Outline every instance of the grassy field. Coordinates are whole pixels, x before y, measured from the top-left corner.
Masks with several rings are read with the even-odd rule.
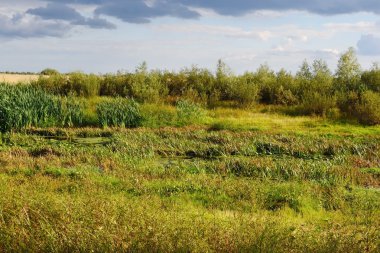
[[[142,123],[146,126],[134,129],[116,128],[30,128],[17,133],[3,134],[0,155],[0,252],[235,252],[380,252],[380,127],[365,127],[310,117],[292,117],[253,110],[220,109],[210,110],[195,125],[179,127],[169,123],[171,107],[160,108],[144,104],[143,113],[155,115],[156,119]],[[153,112],[154,107],[158,110],[167,114]]]
[[[39,75],[18,74],[8,74],[0,73],[0,83],[2,82],[12,84],[23,83],[27,83],[31,81],[36,81],[39,77]]]

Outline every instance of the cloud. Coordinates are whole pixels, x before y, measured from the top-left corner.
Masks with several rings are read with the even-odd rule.
[[[324,27],[331,30],[336,31],[354,32],[373,31],[379,28],[379,24],[378,24],[374,22],[366,22],[360,21],[362,22],[350,23],[328,23],[324,24]]]
[[[139,0],[126,1],[116,0],[114,1],[108,1],[105,3],[100,5],[95,11],[96,14],[101,15],[101,14],[116,17],[126,22],[133,23],[149,23],[153,17],[154,18],[168,16],[176,17],[186,19],[192,19],[200,17],[200,15],[198,12],[190,10],[187,6],[175,1],[166,1],[160,0],[148,2]]]
[[[300,0],[290,0],[286,1],[282,0],[267,0],[263,1],[257,0],[237,0],[233,1],[227,0],[221,0],[217,1],[211,0],[176,0],[188,6],[194,6],[204,8],[212,9],[218,13],[224,15],[238,16],[253,12],[262,10],[281,11],[295,10],[300,11],[306,11],[312,13],[323,15],[328,15],[343,14],[361,12],[368,12],[380,14],[380,2],[377,0],[332,0],[328,1],[324,0],[312,0],[308,1]]]
[[[45,7],[41,7],[27,10],[26,13],[37,16],[45,20],[59,20],[66,21],[73,25],[80,25],[87,26],[91,28],[97,28],[114,29],[117,27],[111,23],[104,19],[98,17],[90,18],[86,18],[73,8],[61,3],[50,3]]]
[[[171,32],[179,32],[188,33],[192,34],[192,33],[212,35],[217,35],[234,38],[248,38],[257,39],[265,41],[274,36],[271,31],[265,30],[245,30],[239,27],[229,26],[208,25],[196,24],[187,24],[183,25],[169,24],[171,25],[165,24],[154,26],[154,28],[160,31]]]
[[[47,2],[74,4],[89,4],[97,6],[95,13],[116,17],[126,22],[135,23],[148,23],[154,18],[166,16],[188,19],[201,17],[201,12],[196,8],[206,9],[211,10],[221,15],[239,16],[254,12],[271,11],[279,12],[286,11],[305,11],[311,13],[322,15],[332,15],[365,12],[380,14],[380,1],[376,0],[312,0],[308,1],[300,0],[237,0],[233,1],[229,0],[132,0],[125,1],[119,0],[43,0]]]
[[[380,37],[377,37],[371,34],[367,34],[369,35],[362,35],[360,39],[357,44],[359,54],[366,55],[380,55]]]
[[[0,14],[0,37],[5,38],[17,38],[40,37],[63,37],[64,35],[70,28],[67,24],[61,22],[53,21],[48,21],[42,20],[38,18],[23,14],[16,14],[10,17]]]

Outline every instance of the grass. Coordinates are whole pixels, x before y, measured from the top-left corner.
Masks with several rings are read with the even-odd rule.
[[[376,135],[380,134],[380,126],[371,126],[363,127],[362,125],[331,120],[323,118],[308,116],[289,116],[275,112],[271,113],[265,113],[255,110],[244,110],[220,108],[209,112],[208,124],[212,129],[219,130],[246,131],[257,131],[289,133],[312,134],[326,134],[349,135]]]
[[[196,125],[184,127],[169,126],[163,127],[153,121],[144,124],[156,126],[133,129],[117,128],[100,129],[96,128],[36,128],[3,136],[3,144],[0,149],[0,251],[105,252],[316,252],[378,252],[380,248],[379,216],[380,212],[379,168],[380,140],[377,129],[334,123],[309,117],[291,118],[287,116],[235,110],[218,109],[207,113]],[[172,107],[166,107],[167,111],[156,119],[176,117],[177,113]],[[211,132],[215,122],[231,122],[226,127]],[[148,104],[141,109],[145,113],[150,110]],[[317,129],[307,126],[312,123],[318,125]]]

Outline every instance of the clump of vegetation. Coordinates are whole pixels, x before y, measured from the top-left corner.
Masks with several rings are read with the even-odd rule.
[[[38,89],[28,86],[24,86],[20,85],[14,86],[0,85],[0,128],[1,132],[8,132],[12,130],[18,130],[30,127],[66,126],[72,126],[81,122],[82,118],[82,110],[80,104],[72,99],[56,97]]]
[[[43,70],[39,73],[42,75],[52,76],[53,75],[58,75],[60,74],[58,70],[50,68],[47,68]]]
[[[359,122],[363,124],[370,125],[375,125],[380,124],[380,94],[372,91],[367,91],[362,94],[360,98],[360,102],[356,105],[357,107],[357,113]]]
[[[137,127],[141,125],[143,119],[140,112],[139,104],[133,100],[122,98],[115,98],[117,99],[102,102],[98,104],[96,109],[98,117],[99,123],[102,127]]]
[[[200,106],[196,104],[193,102],[185,100],[181,100],[176,103],[177,115],[179,124],[184,124],[195,123],[200,122],[204,114],[203,111]]]

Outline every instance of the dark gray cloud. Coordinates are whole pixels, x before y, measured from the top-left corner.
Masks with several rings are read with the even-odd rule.
[[[17,29],[28,25],[33,28],[30,32],[23,31],[20,36],[59,36],[76,26],[84,26],[92,28],[115,29],[115,25],[109,22],[106,18],[113,17],[129,23],[148,23],[156,18],[169,16],[184,19],[195,19],[201,16],[196,8],[203,8],[212,10],[222,15],[239,16],[252,12],[264,10],[281,11],[295,10],[304,11],[321,15],[330,15],[365,12],[380,14],[380,0],[374,0],[287,0],[180,0],[39,0],[33,2],[34,9],[30,7],[25,13],[19,12],[24,17],[31,16],[35,18],[21,24],[17,24],[17,19],[5,18],[4,16],[0,21],[0,33],[4,35],[6,33],[17,33]],[[95,10],[92,17],[87,17],[82,15],[77,7],[77,4],[93,6]],[[363,42],[370,41],[368,38],[362,38]],[[10,0],[4,0],[8,5],[10,4]],[[38,7],[38,3],[46,4]],[[41,31],[46,28],[46,32]],[[35,31],[35,35],[31,32]]]
[[[86,18],[73,8],[61,3],[50,3],[45,7],[41,7],[33,9],[29,9],[26,13],[37,16],[45,20],[58,20],[67,21],[74,25],[82,25],[94,28],[116,29],[116,26],[104,19],[98,17],[90,18]]]
[[[369,34],[370,35],[362,35],[360,39],[357,44],[358,50],[359,53],[363,55],[380,55],[380,37],[377,37],[373,35]]]
[[[98,7],[95,12],[97,14],[102,14],[116,17],[126,22],[135,23],[148,23],[153,18],[161,17],[165,16],[169,16],[188,19],[197,18],[201,15],[194,11],[190,10],[187,6],[184,5],[179,2],[171,1],[156,1],[149,4],[145,2],[140,0],[136,0],[126,1],[117,0],[115,1],[108,1]]]
[[[229,0],[220,0],[216,1],[212,0],[177,0],[188,6],[194,6],[211,9],[222,15],[243,15],[250,12],[264,10],[281,11],[294,10],[305,11],[322,15],[330,15],[350,13],[361,12],[370,12],[378,14],[380,13],[380,1],[376,0],[308,0],[310,1],[302,0],[237,0],[233,1]]]
[[[361,12],[368,12],[380,14],[380,0],[312,0],[308,1],[304,0],[214,0],[156,0],[152,1],[136,0],[55,0],[43,0],[49,2],[55,2],[73,4],[93,4],[98,6],[96,12],[99,14],[104,14],[122,19],[127,22],[140,23],[149,22],[152,18],[164,16],[170,16],[182,18],[195,18],[200,15],[190,8],[194,7],[210,9],[222,15],[240,16],[251,12],[263,10],[282,11],[293,10],[306,11],[312,13],[323,15],[328,15],[343,14]]]

